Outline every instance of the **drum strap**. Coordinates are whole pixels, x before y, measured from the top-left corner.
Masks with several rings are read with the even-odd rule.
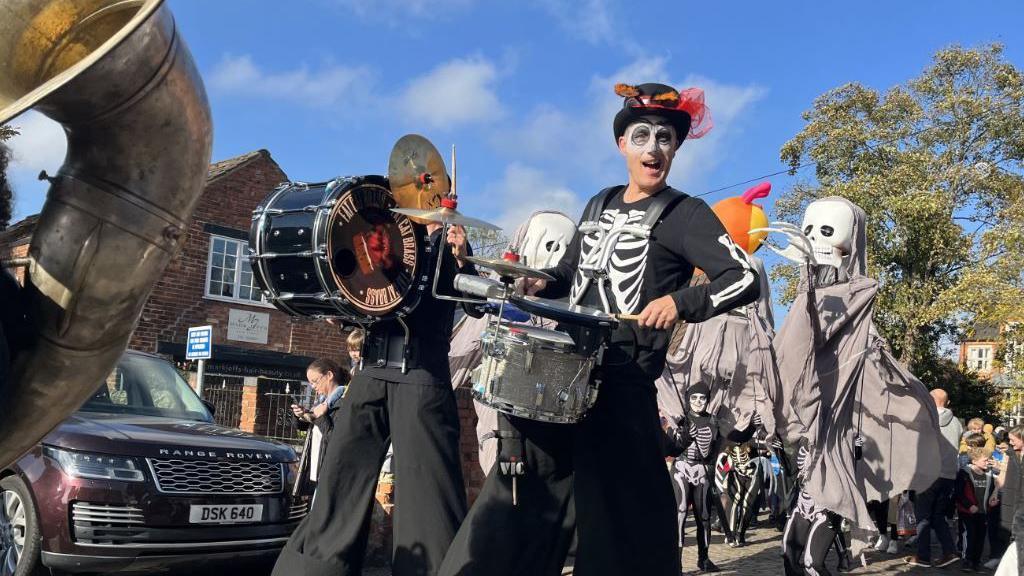
[[[666,187],[654,197],[646,212],[645,217],[641,224],[646,225],[652,228],[659,222],[665,210],[685,195],[671,187]],[[583,222],[597,222],[603,210],[614,195],[625,188],[622,184],[603,189],[589,201],[584,211]]]

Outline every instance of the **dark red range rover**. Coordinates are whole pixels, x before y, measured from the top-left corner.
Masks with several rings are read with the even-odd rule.
[[[308,508],[308,498],[290,496],[298,458],[290,447],[213,423],[212,413],[167,361],[147,354],[127,351],[111,375],[83,407],[10,468],[0,471],[0,576],[43,573],[43,567],[69,572],[146,572],[197,564],[275,556]]]

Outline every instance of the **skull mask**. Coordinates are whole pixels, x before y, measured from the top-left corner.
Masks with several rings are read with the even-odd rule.
[[[708,403],[708,394],[701,392],[695,392],[688,395],[689,404],[691,411],[696,414],[702,414],[704,413]]]
[[[573,221],[563,214],[556,212],[542,212],[534,215],[527,221],[525,232],[518,244],[517,249],[522,263],[533,268],[540,269],[552,267],[557,264],[566,250],[574,235],[576,229]]]
[[[844,269],[843,262],[851,253],[853,248],[855,217],[850,207],[845,203],[833,200],[820,200],[811,203],[805,211],[802,226],[803,232],[811,242],[815,260],[820,264],[832,266],[840,270]]]

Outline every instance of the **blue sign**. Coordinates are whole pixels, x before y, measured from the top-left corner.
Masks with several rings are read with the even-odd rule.
[[[210,359],[212,356],[212,326],[200,326],[198,327],[190,327],[188,330],[188,336],[186,346],[186,359],[192,360],[197,359]]]

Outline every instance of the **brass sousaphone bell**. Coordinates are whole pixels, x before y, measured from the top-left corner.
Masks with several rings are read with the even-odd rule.
[[[23,295],[31,335],[27,344],[14,351],[7,381],[0,384],[0,468],[16,460],[91,396],[118,362],[150,292],[182,242],[209,168],[212,133],[210,112],[202,82],[169,10],[158,0],[4,0],[0,5],[0,123],[6,123],[31,107],[62,124],[67,135],[68,149],[64,164],[54,176],[30,246]]]

